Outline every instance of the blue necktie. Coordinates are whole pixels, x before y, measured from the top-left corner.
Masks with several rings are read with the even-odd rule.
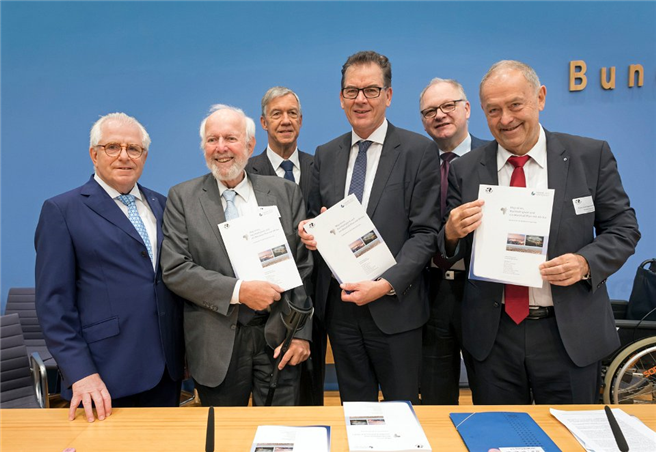
[[[239,213],[234,201],[237,194],[234,190],[225,190],[222,195],[226,201],[225,216],[228,221],[239,217]]]
[[[293,173],[294,163],[288,160],[283,160],[280,165],[284,170],[285,171],[284,178],[293,182],[295,182],[295,178]]]
[[[366,153],[373,141],[362,140],[358,142],[359,149],[354,166],[349,190],[349,194],[355,194],[359,202],[362,203],[366,173],[367,161],[367,157]]]
[[[146,247],[151,260],[153,262],[153,254],[150,240],[143,222],[138,212],[135,200],[135,196],[131,194],[127,194],[125,195],[119,195],[118,198],[122,203],[128,207],[128,218],[138,232]]]

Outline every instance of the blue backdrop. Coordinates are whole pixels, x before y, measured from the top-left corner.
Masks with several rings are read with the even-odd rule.
[[[1,2],[1,28],[1,278],[0,293],[3,309],[9,287],[34,285],[34,231],[43,200],[83,184],[94,171],[88,155],[88,132],[95,119],[108,112],[123,111],[138,118],[147,128],[153,141],[141,183],[165,194],[172,185],[207,172],[199,146],[198,126],[211,104],[220,102],[239,106],[258,121],[260,98],[269,87],[283,84],[295,90],[301,98],[304,117],[299,146],[312,154],[316,146],[350,129],[338,101],[341,66],[348,56],[360,50],[372,49],[389,56],[393,66],[393,100],[387,116],[395,125],[424,133],[418,112],[418,94],[434,76],[461,80],[473,105],[469,129],[479,137],[491,138],[478,102],[478,83],[489,66],[500,59],[519,59],[533,66],[548,90],[546,108],[541,117],[544,128],[608,140],[616,156],[624,184],[635,207],[643,236],[635,256],[608,282],[611,297],[628,298],[636,267],[642,260],[656,256],[656,224],[654,194],[656,126],[656,3],[650,2],[79,2]],[[569,92],[569,63],[573,59],[587,62],[588,87],[580,92]],[[629,64],[643,64],[645,76],[644,87],[627,88]],[[600,87],[600,68],[616,66],[617,87],[607,92]],[[256,154],[266,146],[266,135],[258,128]]]

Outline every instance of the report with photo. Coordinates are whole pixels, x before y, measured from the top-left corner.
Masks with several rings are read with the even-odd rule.
[[[350,452],[375,451],[403,452],[417,450],[430,451],[431,447],[418,420],[410,402],[402,401],[395,402],[344,402],[343,407]]]
[[[241,216],[235,219],[219,224],[218,227],[228,254],[236,277],[243,280],[264,280],[278,285],[286,291],[302,285],[302,281],[281,224],[277,208],[261,208],[258,214]]]
[[[305,231],[314,236],[318,250],[336,278],[340,283],[349,282],[356,282],[378,278],[388,269],[397,263],[395,259],[363,207],[354,195],[350,195],[304,225]]]
[[[251,448],[250,452],[330,452],[330,426],[305,426],[297,427],[287,426],[267,425],[258,427]]]
[[[539,189],[519,187],[481,185],[479,189],[479,199],[485,200],[481,225],[475,230],[472,250],[469,277],[473,279],[540,288],[544,285],[539,270],[539,265],[546,261],[554,193],[553,189]]]

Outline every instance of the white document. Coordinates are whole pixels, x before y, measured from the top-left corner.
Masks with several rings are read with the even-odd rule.
[[[305,224],[304,228],[306,232],[314,236],[317,243],[317,248],[323,258],[340,284],[346,282],[356,282],[376,279],[397,262],[355,195],[351,194],[335,205],[309,222]]]
[[[350,452],[393,452],[432,451],[431,447],[417,418],[410,402],[344,402],[343,406]]]
[[[302,281],[279,218],[278,208],[261,208],[258,214],[241,216],[235,219],[219,224],[218,227],[230,259],[233,270],[237,278],[248,281],[255,280],[269,281],[282,287],[285,291],[302,285]]]
[[[604,410],[574,411],[567,411],[551,409],[550,413],[564,425],[587,451],[602,452],[610,451],[615,452],[619,450],[608,420]],[[654,452],[656,448],[656,433],[636,418],[629,415],[620,409],[614,408],[612,411],[626,440],[631,452]]]
[[[529,188],[481,185],[479,189],[479,198],[484,200],[482,223],[474,233],[469,278],[539,288],[544,285],[539,270],[539,265],[546,261],[554,194],[554,190],[550,189],[541,190]]]
[[[259,426],[256,432],[254,440],[250,452],[330,452],[330,426],[324,426],[290,427],[286,426]]]

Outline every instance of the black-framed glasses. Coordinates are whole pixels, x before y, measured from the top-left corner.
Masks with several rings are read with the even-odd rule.
[[[342,89],[342,96],[346,99],[356,99],[358,96],[360,91],[362,91],[366,99],[377,98],[380,96],[382,90],[387,88],[386,87],[370,86],[365,88],[347,87]]]
[[[141,157],[145,150],[141,145],[134,144],[128,143],[117,143],[113,142],[102,145],[96,145],[96,147],[103,149],[107,156],[112,157],[118,157],[121,153],[124,148],[131,159],[137,159]]]
[[[435,107],[430,107],[423,110],[421,114],[424,119],[431,119],[435,117],[439,109],[445,114],[452,112],[456,109],[458,102],[464,101],[464,99],[459,99],[457,100],[449,101],[444,103],[439,106]]]

